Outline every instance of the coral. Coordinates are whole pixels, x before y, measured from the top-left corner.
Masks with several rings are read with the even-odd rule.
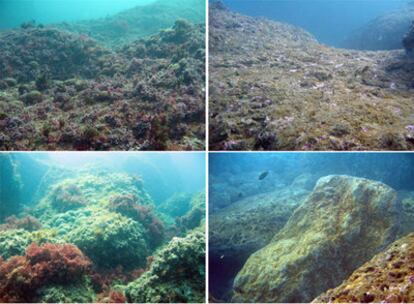
[[[158,251],[149,270],[135,281],[127,285],[125,292],[127,298],[129,302],[146,302],[161,303],[177,302],[182,303],[187,302],[200,303],[204,302],[205,288],[205,239],[204,232],[196,230],[190,233],[183,238],[174,237],[167,246]]]
[[[46,244],[41,247],[33,244],[28,247],[24,256],[16,256],[11,258],[7,261],[3,261],[0,265],[0,301],[4,302],[8,302],[12,299],[17,302],[30,302],[36,300],[36,294],[39,289],[51,284],[67,284],[79,282],[90,269],[91,263],[76,246],[69,244],[58,245]]]
[[[314,189],[301,206],[296,209],[285,226],[276,234],[268,245],[251,255],[235,279],[233,300],[239,302],[249,301],[268,302],[308,302],[324,291],[337,285],[365,261],[382,250],[398,237],[401,226],[401,206],[395,191],[387,185],[375,181],[347,176],[334,176],[320,178]]]
[[[412,253],[414,249],[414,234],[410,234],[393,243],[384,251],[378,254],[356,270],[339,286],[325,292],[312,301],[315,303],[378,303],[410,303],[414,301],[414,289],[413,285],[414,277],[414,257]]]
[[[82,193],[79,187],[74,184],[61,184],[56,186],[53,190],[51,194],[51,206],[59,212],[65,212],[69,210],[75,209],[86,205],[86,204],[82,196]]]
[[[145,229],[146,233],[147,242],[150,244],[151,248],[155,248],[161,244],[163,240],[164,236],[164,228],[162,223],[159,218],[155,215],[151,206],[145,205],[141,205],[136,197],[132,195],[122,195],[118,196],[115,196],[110,199],[109,206],[109,210],[119,213],[136,221],[142,224]]]
[[[143,226],[139,223],[116,213],[108,212],[107,213],[95,214],[93,216],[82,219],[82,221],[77,223],[77,226],[67,233],[65,237],[69,242],[76,245],[94,262],[97,267],[104,268],[115,268],[118,266],[122,266],[127,269],[134,268],[145,264],[146,257],[149,253]]]

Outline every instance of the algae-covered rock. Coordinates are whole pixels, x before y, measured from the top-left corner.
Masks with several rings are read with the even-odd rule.
[[[156,255],[150,269],[139,278],[127,286],[125,292],[129,302],[136,302],[143,303],[147,302],[158,303],[183,303],[188,302],[199,303],[204,302],[205,288],[205,236],[203,231],[196,230],[189,233],[186,237],[180,238],[176,237],[171,240],[170,243],[160,250]]]
[[[190,230],[194,229],[200,225],[202,221],[205,217],[206,204],[205,199],[205,193],[202,192],[197,194],[192,197],[191,202],[191,209],[187,213],[180,217],[176,221],[178,226],[182,229],[186,230]]]
[[[93,303],[95,296],[95,294],[90,284],[87,280],[83,280],[86,281],[77,284],[65,285],[56,285],[48,286],[41,288],[38,292],[38,297],[37,302],[42,303]]]
[[[105,55],[109,56],[111,53],[95,41],[85,36],[81,36],[49,27],[45,28],[36,27],[28,29],[17,29],[0,34],[0,61],[4,63],[0,68],[0,74],[5,77],[12,77],[24,82],[38,79],[41,74],[48,71],[50,77],[54,79],[65,79],[81,75],[82,76],[88,78],[96,76],[99,70],[99,59]],[[10,49],[14,51],[11,54]]]
[[[285,24],[264,19],[244,16],[212,6],[209,13],[210,87],[209,106],[210,150],[355,150],[412,150],[414,146],[411,124],[414,107],[412,100],[412,79],[414,64],[404,56],[402,49],[402,39],[414,17],[410,19],[398,36],[384,29],[377,31],[367,30],[362,41],[367,43],[388,36],[396,42],[398,50],[373,52],[334,48],[318,43],[309,33]],[[396,28],[386,20],[384,27]]]
[[[401,8],[401,9],[388,12],[376,18],[354,32],[342,43],[341,47],[366,50],[388,50],[399,49],[402,47],[401,42],[404,36],[407,32],[411,23],[414,19],[414,5],[410,4]]]
[[[32,212],[36,216],[43,222],[46,222],[56,227],[57,225],[53,224],[56,214],[76,209],[87,206],[96,206],[107,207],[110,201],[111,197],[118,195],[129,195],[139,198],[140,205],[152,205],[153,203],[151,198],[144,188],[142,181],[137,177],[119,173],[113,175],[105,171],[97,174],[91,174],[87,172],[82,173],[75,177],[64,179],[50,188],[49,192],[41,202],[36,207]],[[70,223],[69,220],[64,222]]]
[[[35,243],[41,245],[47,243],[59,243],[63,241],[57,237],[57,233],[52,229],[43,229],[31,232],[21,229],[11,229],[9,230],[0,231],[0,256],[5,260],[13,256],[18,255],[24,255],[26,249],[31,243]]]
[[[115,268],[118,266],[122,266],[128,269],[145,265],[146,259],[149,253],[148,246],[145,240],[144,229],[141,224],[119,214],[111,212],[106,212],[99,214],[99,213],[89,217],[85,217],[77,223],[77,226],[65,236],[66,239],[80,248],[98,267],[107,268]]]
[[[189,193],[176,193],[170,197],[157,208],[162,212],[167,214],[173,217],[178,217],[183,215],[187,212],[188,212],[191,207],[191,201],[192,195]]]
[[[78,208],[83,206],[86,204],[83,200],[81,192],[79,188],[74,184],[62,184],[64,185],[59,185],[54,189],[52,193],[51,204],[53,208],[60,212],[64,212],[69,210]]]
[[[287,221],[293,212],[303,201],[309,192],[300,188],[284,188],[284,189],[256,195],[245,198],[236,202],[225,208],[218,211],[210,216],[209,245],[209,251],[218,255],[233,256],[248,255],[265,246],[284,225]]]
[[[313,191],[299,208],[297,208],[285,226],[268,245],[250,256],[246,263],[235,279],[233,300],[239,302],[251,301],[260,302],[306,302],[311,300],[322,292],[337,285],[365,261],[394,241],[399,231],[400,225],[399,219],[400,205],[396,198],[396,192],[385,184],[365,179],[346,176],[326,176],[318,181]]]
[[[21,96],[21,99],[25,104],[30,105],[31,105],[42,102],[43,101],[43,97],[42,93],[36,90],[33,90]]]
[[[293,212],[303,201],[306,197],[309,191],[296,187],[288,187],[283,189],[255,195],[242,199],[219,211],[210,215],[209,222],[209,245],[210,285],[216,293],[214,296],[220,299],[227,299],[232,288],[233,280],[236,275],[241,269],[249,256],[254,252],[262,248],[269,243],[274,236],[285,224]]]
[[[12,230],[0,231],[0,255],[3,259],[7,259],[12,256],[19,255],[24,255],[26,247],[30,245],[31,241],[30,232],[20,229],[17,230]]]
[[[377,303],[410,303],[414,302],[414,276],[413,272],[414,266],[414,234],[409,234],[390,245],[385,251],[378,254],[376,256],[353,272],[342,284],[335,288],[325,292],[312,301],[315,303],[366,303],[370,302]]]

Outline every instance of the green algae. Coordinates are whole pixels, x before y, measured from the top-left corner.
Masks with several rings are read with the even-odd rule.
[[[202,228],[191,232],[182,238],[175,237],[164,247],[159,250],[156,254],[149,270],[145,273],[137,280],[127,285],[125,289],[125,293],[129,302],[138,302],[143,303],[147,302],[156,303],[174,302],[181,303],[187,302],[196,303],[203,303],[205,300],[205,234]]]

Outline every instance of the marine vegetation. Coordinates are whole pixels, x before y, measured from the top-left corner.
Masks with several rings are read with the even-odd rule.
[[[56,169],[50,171],[57,176],[47,178],[38,186],[45,189],[39,199],[28,205],[7,209],[10,216],[0,220],[0,302],[107,303],[124,303],[129,301],[204,302],[205,258],[204,206],[206,197],[199,194],[190,199],[191,205],[186,207],[187,213],[180,216],[163,213],[146,190],[144,181],[136,176],[112,171],[86,167],[66,174],[56,174]],[[3,206],[9,208],[13,203],[12,197],[5,196],[11,203]],[[3,156],[0,160],[10,161],[14,158]],[[9,175],[4,181],[14,180],[15,176]],[[3,166],[0,171],[10,170],[11,166]],[[183,220],[181,229],[174,223]],[[165,222],[164,217],[173,220],[173,224]],[[20,191],[11,188],[6,191]],[[16,170],[17,178],[20,171]]]
[[[414,150],[414,131],[412,116],[414,112],[413,87],[414,63],[403,49],[402,40],[405,33],[399,36],[399,49],[391,51],[364,51],[329,47],[318,42],[311,34],[300,28],[262,18],[247,17],[228,10],[221,3],[210,5],[209,36],[210,49],[209,118],[210,149],[216,150]]]
[[[414,234],[411,233],[390,245],[385,251],[378,254],[366,263],[353,272],[342,284],[335,288],[329,290],[313,300],[313,303],[320,303],[324,302],[335,303],[347,303],[351,302],[368,303],[372,302],[379,303],[408,303],[413,302],[414,298],[413,291],[413,284],[414,278],[413,271],[414,263],[412,254],[414,247]]]
[[[0,32],[0,130],[0,149],[5,150],[200,150],[204,148],[205,82],[205,27],[199,15],[204,15],[204,9],[197,15],[193,11],[203,6],[197,5],[182,14],[170,15],[170,6],[159,3],[152,6],[138,8],[98,22],[92,27],[93,22],[42,26],[34,24]],[[145,29],[150,20],[136,17],[152,9],[164,21],[153,28]],[[126,27],[125,31],[111,33],[108,28],[115,29],[116,24],[120,27]],[[169,18],[164,18],[166,10]]]
[[[68,244],[61,245],[47,244],[40,247],[34,243],[26,248],[26,253],[22,256],[15,256],[5,261],[0,258],[0,302],[38,302],[49,301],[58,302],[62,300],[74,302],[81,300],[92,300],[92,293],[89,291],[89,298],[85,291],[88,291],[86,282],[81,283],[86,280],[86,275],[91,266],[90,262],[76,246]],[[75,297],[69,297],[61,298],[61,293],[56,290],[67,285],[74,288],[76,292],[70,293]],[[78,293],[81,293],[84,297],[80,298]]]
[[[183,238],[173,238],[169,244],[158,252],[154,259],[149,270],[134,282],[128,284],[125,291],[128,301],[136,303],[147,303],[145,302],[157,303],[174,302],[172,303],[192,302],[199,303],[204,302],[205,294],[205,241],[203,228],[192,232]]]

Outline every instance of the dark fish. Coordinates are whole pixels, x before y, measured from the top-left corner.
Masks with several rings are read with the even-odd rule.
[[[240,198],[244,197],[243,196],[243,193],[239,193],[238,196]]]
[[[258,179],[261,180],[262,180],[268,176],[269,172],[268,171],[264,171],[266,172],[263,172],[260,174]]]

